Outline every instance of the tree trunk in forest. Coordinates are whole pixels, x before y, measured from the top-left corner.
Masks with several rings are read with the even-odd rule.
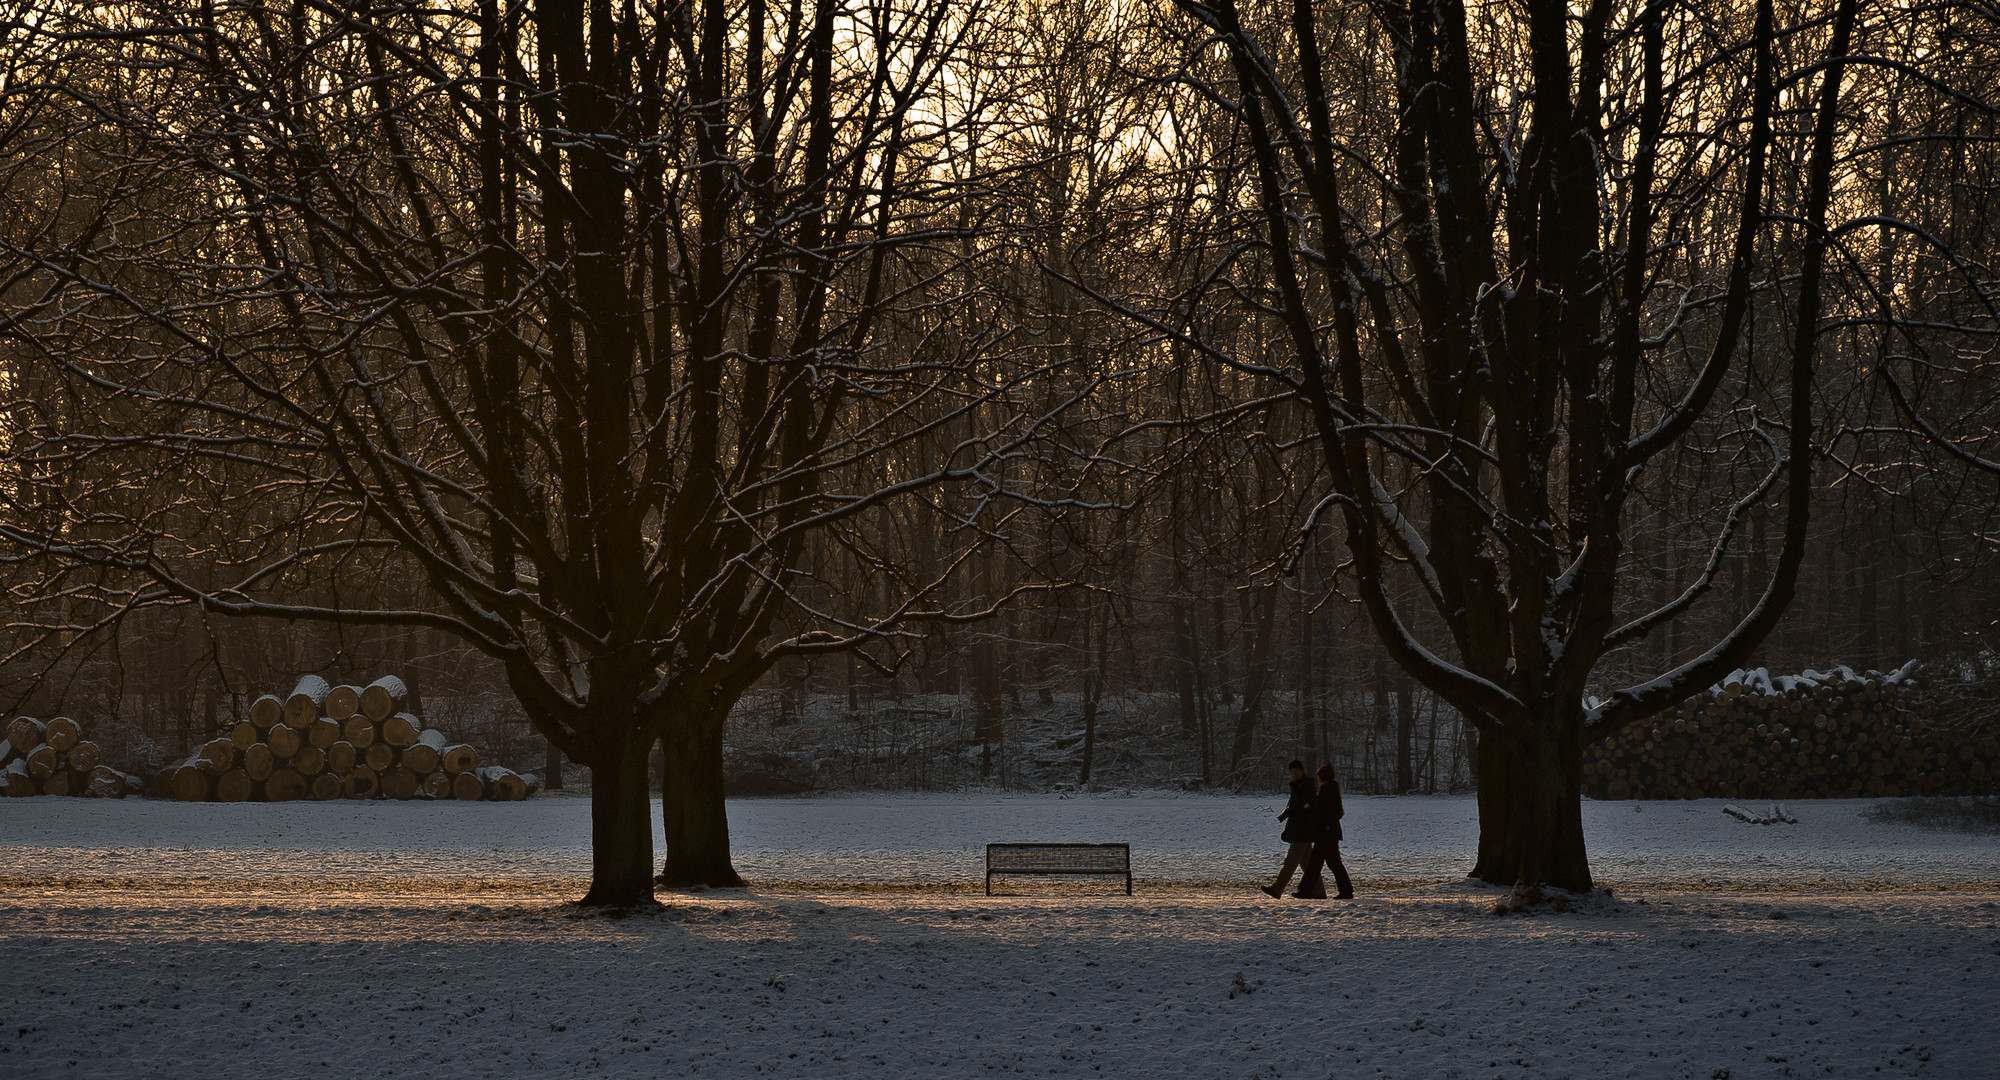
[[[406,686],[406,698],[401,708],[421,717],[425,716],[425,708],[419,688],[419,681],[415,673],[415,666],[417,658],[416,643],[416,633],[410,632],[402,635],[399,645],[399,653],[402,667],[401,674]]]
[[[723,723],[727,710],[718,715],[682,717],[667,733],[667,778],[661,797],[667,853],[656,883],[669,887],[703,886],[736,888],[746,884],[733,867],[723,786]]]
[[[1108,613],[1102,626],[1098,626],[1095,619],[1086,619],[1085,656],[1086,665],[1083,682],[1082,711],[1084,730],[1080,776],[1080,784],[1088,785],[1094,761],[1097,716],[1108,658],[1108,640],[1110,636],[1110,619]],[[1090,653],[1094,647],[1094,658]]]
[[[1182,735],[1191,738],[1198,736],[1199,723],[1195,677],[1198,663],[1197,649],[1192,626],[1192,612],[1184,605],[1174,605],[1173,612],[1176,656],[1175,661],[1175,685],[1179,700]]]
[[[1251,654],[1247,661],[1244,689],[1232,747],[1231,764],[1234,781],[1239,784],[1248,783],[1255,732],[1263,711],[1269,678],[1277,599],[1273,588],[1258,589],[1253,601],[1255,625]]]
[[[1197,710],[1199,750],[1202,785],[1207,786],[1213,783],[1213,748],[1214,726],[1213,700],[1210,694],[1206,676],[1202,668],[1198,666],[1194,670],[1194,694]]]
[[[850,718],[857,717],[860,711],[859,692],[858,661],[851,651],[847,656],[846,683],[847,700],[845,705]]]
[[[1223,704],[1230,704],[1234,698],[1228,661],[1228,650],[1224,643],[1229,642],[1227,612],[1224,599],[1218,596],[1213,599],[1213,632],[1210,639],[1213,644],[1212,653],[1215,664],[1215,699]]]
[[[1398,681],[1396,690],[1397,795],[1411,794],[1416,785],[1414,756],[1415,737],[1414,682],[1406,675]]]
[[[625,745],[615,748],[592,762],[591,802],[593,870],[592,885],[579,904],[589,907],[624,908],[653,903],[653,837],[647,781],[648,745]]]
[[[1428,711],[1426,752],[1425,757],[1425,794],[1432,795],[1437,794],[1437,742],[1439,705],[1434,699]]]
[[[1478,861],[1469,876],[1493,884],[1512,886],[1551,886],[1578,892],[1588,891],[1592,884],[1581,823],[1582,769],[1581,706],[1544,706],[1551,714],[1537,724],[1537,736],[1530,741],[1489,734],[1477,741],[1479,831]]]
[[[974,639],[970,661],[970,671],[974,705],[975,737],[982,745],[981,772],[982,778],[991,774],[994,744],[1002,739],[1004,733],[999,666],[996,646],[989,633],[982,632]]]
[[[1882,561],[1882,547],[1877,520],[1871,517],[1867,525],[1868,538],[1863,550],[1864,565],[1860,569],[1860,592],[1858,610],[1860,617],[1856,653],[1860,661],[1856,666],[1860,671],[1875,668],[1890,670],[1899,658],[1889,659],[1882,656],[1881,647],[1879,598],[1880,569]]]
[[[985,777],[991,774],[993,745],[1003,738],[1000,659],[994,630],[977,633],[971,645],[970,672],[974,702],[975,736],[982,744],[981,775]],[[992,604],[998,595],[996,556],[989,546],[975,556],[975,588],[980,604]]]
[[[205,730],[215,731],[219,725],[218,709],[219,705],[216,687],[212,684],[205,684],[203,695],[203,713]],[[184,745],[187,740],[187,724],[183,723],[182,728]]]
[[[1302,605],[1300,616],[1301,630],[1300,651],[1296,671],[1296,691],[1299,714],[1301,757],[1310,766],[1322,760],[1320,743],[1316,737],[1315,700],[1316,695],[1314,626],[1315,616],[1311,603],[1308,599]]]
[[[1079,783],[1086,786],[1090,781],[1094,755],[1098,706],[1098,681],[1094,672],[1085,672],[1081,713],[1084,726]]]

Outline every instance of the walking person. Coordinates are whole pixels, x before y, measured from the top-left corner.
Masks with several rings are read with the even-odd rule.
[[[1319,784],[1311,811],[1314,824],[1313,847],[1299,889],[1294,895],[1299,898],[1326,899],[1321,867],[1330,866],[1335,877],[1338,899],[1352,899],[1354,895],[1352,883],[1339,852],[1339,843],[1343,837],[1341,821],[1344,817],[1344,807],[1338,782],[1331,764],[1322,764],[1315,774]]]
[[[1294,872],[1307,864],[1312,855],[1315,825],[1312,809],[1317,790],[1313,781],[1306,776],[1305,767],[1302,761],[1295,759],[1288,764],[1290,792],[1287,805],[1277,818],[1286,825],[1280,837],[1289,846],[1276,883],[1262,888],[1265,893],[1274,898],[1281,897]]]

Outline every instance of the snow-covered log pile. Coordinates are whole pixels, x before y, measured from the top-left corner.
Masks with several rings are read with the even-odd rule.
[[[520,800],[539,788],[537,778],[502,768],[480,766],[477,752],[469,745],[448,743],[444,735],[403,710],[408,692],[402,680],[391,674],[364,687],[330,685],[317,675],[305,675],[286,698],[265,694],[251,703],[248,720],[235,724],[227,736],[207,742],[185,761],[166,769],[157,780],[158,790],[180,801],[270,801],[390,798],[399,799]]]
[[[139,780],[103,763],[98,745],[86,738],[81,725],[69,717],[56,717],[46,721],[23,716],[9,722],[0,736],[0,789],[6,796],[63,795],[121,798],[142,788]]]
[[[1620,732],[1585,753],[1583,788],[1591,797],[1617,799],[1706,798],[1787,799],[1835,797],[1992,794],[2000,790],[2000,744],[1991,733],[1956,724],[1918,691],[1911,664],[1891,673],[1857,673],[1845,667],[1777,677],[1762,669],[1735,672],[1705,694],[1652,721]]]

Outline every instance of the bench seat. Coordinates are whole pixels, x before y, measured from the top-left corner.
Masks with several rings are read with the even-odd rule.
[[[1124,877],[1127,895],[1132,894],[1129,843],[993,843],[986,847],[986,893],[991,896],[993,879],[996,875],[1039,876],[1101,876]]]

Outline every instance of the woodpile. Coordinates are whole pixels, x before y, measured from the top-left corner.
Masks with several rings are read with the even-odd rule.
[[[181,801],[278,801],[388,798],[402,800],[418,798],[503,801],[524,799],[539,787],[536,777],[480,764],[477,752],[470,745],[449,743],[441,732],[423,727],[420,719],[404,710],[408,687],[396,676],[386,676],[365,687],[330,684],[319,676],[307,675],[284,697],[266,694],[251,702],[248,720],[231,726],[227,735],[210,741],[156,779],[156,790]]]
[[[1776,677],[1761,669],[1735,672],[1705,694],[1648,723],[1628,728],[1586,751],[1583,769],[1584,792],[1597,799],[1729,798],[1778,800],[1808,798],[2000,794],[2000,742],[1992,732],[1967,728],[1917,689],[1911,664],[1891,673],[1856,673],[1846,667]]]
[[[141,781],[103,763],[98,745],[87,739],[80,724],[65,716],[44,721],[25,716],[12,719],[0,733],[0,794],[11,797],[58,795],[117,798],[140,791]]]

